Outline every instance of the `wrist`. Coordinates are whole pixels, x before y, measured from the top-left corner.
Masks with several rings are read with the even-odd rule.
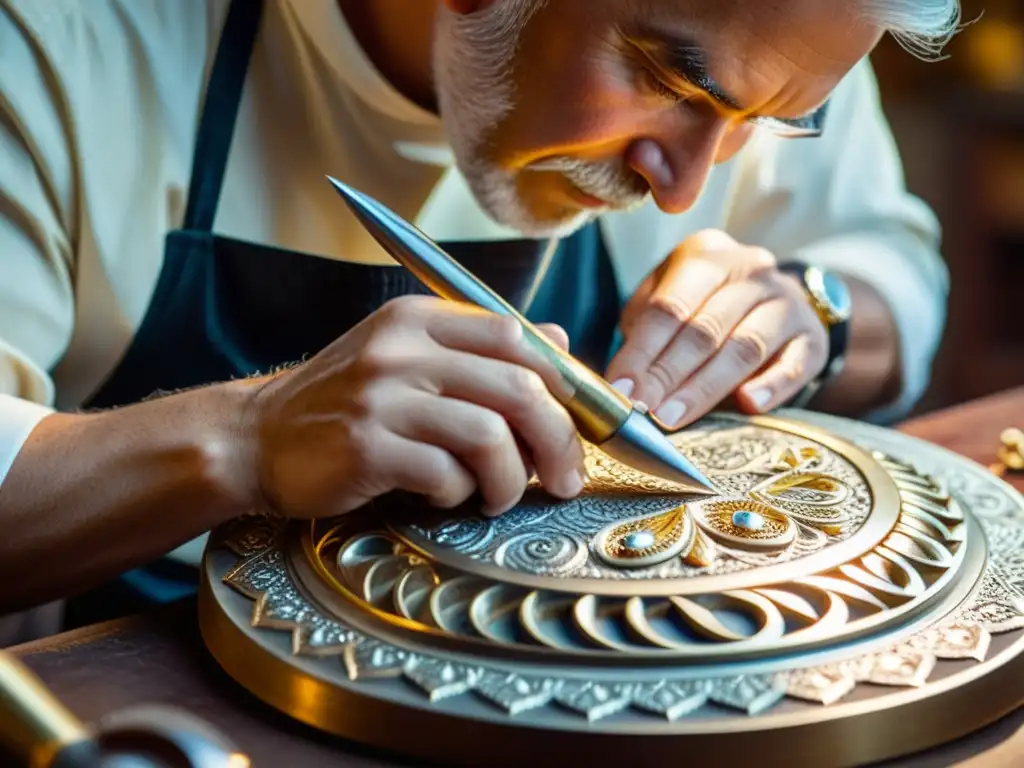
[[[822,369],[797,396],[791,404],[800,407],[806,406],[825,385],[839,377],[845,367],[850,344],[852,329],[853,295],[845,277],[836,272],[798,261],[780,264],[779,270],[794,281],[819,320],[826,335],[827,350],[825,363]]]
[[[259,389],[259,382],[249,379],[213,385],[182,395],[196,398],[196,402],[187,404],[196,415],[189,443],[195,455],[198,476],[210,499],[210,510],[214,519],[209,521],[212,527],[234,517],[250,512],[262,506],[258,468],[258,431],[253,400]]]

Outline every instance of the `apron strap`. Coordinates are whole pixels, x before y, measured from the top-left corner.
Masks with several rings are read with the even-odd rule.
[[[241,101],[249,63],[259,28],[264,0],[232,0],[220,38],[210,79],[208,84],[196,140],[188,200],[183,228],[189,230],[212,231],[238,112]]]

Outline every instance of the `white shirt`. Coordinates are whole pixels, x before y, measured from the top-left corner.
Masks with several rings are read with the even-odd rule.
[[[182,224],[203,92],[229,2],[220,0],[0,0],[0,483],[32,429],[48,412],[78,408],[115,367],[144,316],[162,264],[164,235]],[[221,235],[358,262],[393,263],[345,209],[323,178],[328,173],[370,193],[437,238],[489,239],[508,235],[481,212],[456,169],[422,159],[445,140],[439,119],[405,100],[376,72],[347,27],[335,0],[268,0],[247,80],[215,226]],[[944,321],[947,274],[938,253],[939,228],[931,211],[904,189],[900,162],[879,106],[873,75],[866,61],[854,69],[835,92],[824,137],[798,140],[759,135],[729,162],[715,168],[699,202],[683,215],[666,215],[650,204],[637,211],[606,216],[601,222],[622,292],[627,295],[686,236],[704,228],[724,229],[741,242],[765,246],[782,259],[797,258],[842,270],[873,285],[887,300],[897,320],[902,348],[904,391],[881,417],[904,414],[923,393]]]

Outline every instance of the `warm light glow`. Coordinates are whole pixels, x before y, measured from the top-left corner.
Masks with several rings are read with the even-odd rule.
[[[979,22],[966,37],[968,44],[968,58],[975,73],[987,87],[1003,90],[1024,88],[1024,28],[1001,20],[992,19]]]

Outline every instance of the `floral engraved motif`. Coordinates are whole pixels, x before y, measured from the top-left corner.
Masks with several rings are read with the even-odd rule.
[[[824,464],[822,451],[812,446],[797,448],[785,445],[767,456],[762,455],[760,465],[751,455],[751,451],[742,452],[743,463],[727,462],[721,452],[705,452],[704,460],[718,467],[733,467],[768,475],[738,498],[718,497],[687,505],[677,505],[657,514],[617,521],[601,530],[594,539],[594,551],[606,564],[626,568],[649,567],[679,556],[685,563],[708,562],[714,558],[694,556],[694,549],[706,549],[701,533],[714,539],[719,546],[714,552],[714,557],[725,556],[742,562],[748,553],[803,554],[826,545],[830,537],[841,534],[854,517],[845,504],[855,494],[849,484],[816,469]],[[764,442],[754,441],[752,445],[765,449]]]
[[[516,507],[497,518],[482,518],[473,510],[441,518],[413,505],[403,507],[391,528],[416,548],[434,553],[447,552],[527,573],[557,577],[620,580],[689,577],[733,573],[806,556],[852,536],[872,514],[872,496],[865,479],[847,458],[813,440],[763,426],[730,420],[710,421],[702,427],[672,436],[676,447],[711,477],[720,494],[695,499],[671,483],[623,465],[594,446],[585,445],[588,480],[579,498],[563,501],[549,496],[534,482]],[[742,504],[729,521],[707,520],[708,506],[717,502]],[[671,519],[674,525],[656,531],[636,528],[641,519],[654,523]]]

